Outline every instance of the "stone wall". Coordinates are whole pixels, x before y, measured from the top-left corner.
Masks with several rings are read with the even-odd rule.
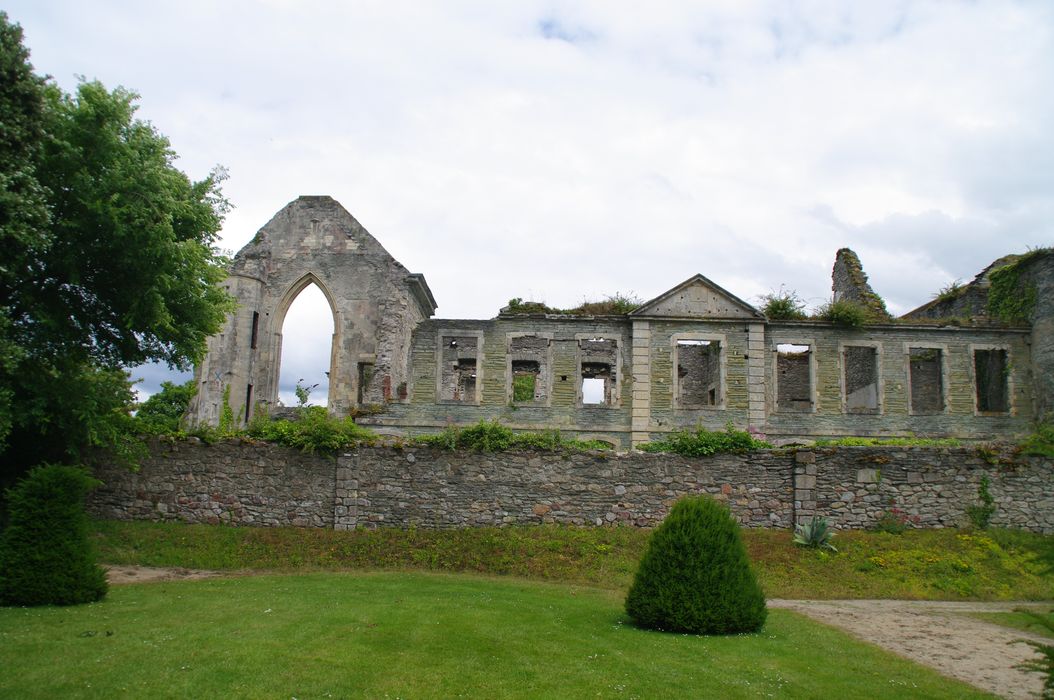
[[[207,445],[191,438],[186,441],[150,443],[151,455],[135,473],[119,466],[104,466],[96,469],[96,475],[104,484],[90,495],[89,510],[96,517],[147,520],[177,520],[194,523],[272,526],[333,527],[336,459],[311,455],[275,445],[249,444],[233,441]]]
[[[564,524],[653,526],[663,519],[671,504],[683,494],[706,492],[727,503],[742,525],[754,527],[786,527],[813,515],[823,515],[839,528],[870,527],[886,511],[896,507],[925,528],[966,524],[965,508],[976,503],[981,476],[988,475],[997,507],[993,524],[1054,533],[1054,463],[1034,457],[992,466],[972,448],[939,449],[875,447],[770,451],[692,459],[671,455],[514,451],[502,453],[447,452],[431,448],[366,447],[329,459],[275,446],[234,442],[207,445],[191,441],[153,443],[151,456],[136,474],[113,466],[96,471],[103,484],[90,498],[89,509],[97,517],[271,526],[287,525],[344,529],[380,526],[446,528],[485,525],[560,523]]]
[[[1054,533],[1054,462],[1040,458],[1026,458],[1004,455],[995,465],[986,461],[975,448],[927,448],[845,447],[834,449],[816,449],[798,452],[795,484],[796,514],[799,519],[815,514],[827,517],[838,528],[869,528],[887,511],[898,509],[920,527],[955,527],[967,524],[966,507],[979,504],[978,496],[981,479],[987,475],[996,507],[992,525]]]

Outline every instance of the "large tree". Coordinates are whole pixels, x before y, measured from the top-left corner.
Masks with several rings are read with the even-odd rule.
[[[220,287],[226,263],[214,246],[228,204],[220,192],[221,170],[195,183],[173,165],[176,157],[167,139],[148,123],[135,118],[137,94],[121,88],[110,91],[97,82],[82,82],[72,96],[33,72],[19,29],[0,11],[0,250],[0,265],[0,443],[7,479],[42,460],[76,459],[84,448],[112,443],[120,433],[131,394],[121,368],[157,359],[184,370],[203,354],[205,338],[219,329],[232,301]]]

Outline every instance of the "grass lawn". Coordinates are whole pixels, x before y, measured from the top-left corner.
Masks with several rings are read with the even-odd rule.
[[[1039,623],[1033,616],[1023,612],[1009,612],[974,613],[973,616],[980,619],[1007,627],[1026,631],[1039,635],[1054,639],[1054,631],[1049,627]],[[1046,620],[1048,625],[1054,625],[1054,611],[1044,612],[1034,611]]]
[[[443,531],[394,528],[345,532],[317,529],[194,526],[174,523],[100,521],[95,524],[94,540],[104,563],[230,570],[246,569],[294,572],[386,569],[484,573],[575,583],[626,591],[651,533],[636,528],[582,528],[555,526],[476,528]],[[857,598],[1017,600],[1054,600],[1054,536],[1007,530],[967,531],[945,530],[911,530],[899,535],[862,531],[839,532],[834,540],[838,552],[795,547],[787,530],[743,530],[741,534],[768,597],[820,599]]]
[[[954,698],[989,697],[966,686],[789,612],[773,609],[761,634],[726,637],[702,637],[639,631],[626,623],[620,592],[579,586],[460,575],[391,572],[370,574],[326,573],[241,577],[115,587],[101,603],[67,608],[0,608],[0,698],[98,697],[451,698],[457,697],[620,698],[780,697],[785,698]]]

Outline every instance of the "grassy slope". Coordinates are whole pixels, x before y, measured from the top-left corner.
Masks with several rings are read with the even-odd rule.
[[[786,611],[774,610],[761,634],[729,637],[700,637],[641,631],[626,624],[617,592],[516,580],[414,573],[345,574],[319,573],[296,576],[266,576],[116,587],[102,603],[70,608],[0,609],[0,697],[415,697],[760,697],[815,698],[840,697],[986,697],[972,689]]]
[[[1038,614],[1045,618],[1047,625],[1041,624],[1031,615],[1024,612],[1007,612],[973,613],[972,616],[982,620],[1014,629],[1024,630],[1034,634],[1054,639],[1054,633],[1048,625],[1054,624],[1054,611],[1044,613],[1040,611],[1033,611],[1033,614]]]
[[[339,532],[318,529],[238,528],[157,523],[97,522],[95,538],[103,561],[111,563],[215,569],[258,569],[280,571],[408,569],[473,572],[568,582],[626,590],[647,540],[648,532],[630,528],[517,527],[437,531],[388,529]],[[792,598],[1022,599],[1054,599],[1054,537],[1015,531],[960,532],[951,530],[913,530],[900,535],[856,531],[837,534],[838,553],[796,548],[786,530],[744,530],[744,538],[768,597]]]

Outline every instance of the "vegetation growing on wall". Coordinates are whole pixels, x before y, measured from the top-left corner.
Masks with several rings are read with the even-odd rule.
[[[859,258],[854,251],[848,248],[843,248],[837,251],[834,269],[835,277],[837,282],[839,269],[844,271],[856,299],[849,299],[864,308],[867,317],[876,320],[889,320],[890,316],[883,299],[871,288]]]
[[[808,317],[805,311],[805,303],[795,290],[788,290],[781,286],[779,290],[764,294],[759,297],[762,304],[762,312],[771,320],[802,320]]]
[[[737,430],[729,423],[725,431],[710,431],[700,427],[694,430],[685,430],[673,432],[663,439],[642,444],[637,447],[642,451],[655,453],[669,452],[692,457],[706,456],[721,453],[736,453],[769,448],[773,445],[755,438],[750,432]]]
[[[828,301],[816,310],[816,317],[838,326],[853,328],[859,328],[876,319],[862,304],[846,299]]]
[[[374,442],[377,438],[376,434],[364,427],[357,425],[351,417],[336,418],[329,415],[326,408],[322,406],[306,406],[298,410],[297,420],[274,420],[263,414],[259,414],[253,419],[245,432],[249,437],[265,440],[311,453],[331,453],[361,444]]]
[[[418,444],[451,451],[459,449],[465,449],[483,452],[496,452],[513,449],[571,450],[575,451],[606,450],[612,449],[610,444],[599,440],[577,440],[563,437],[559,430],[548,430],[537,432],[521,432],[517,433],[495,421],[481,421],[475,425],[467,428],[449,427],[436,434],[416,436],[412,442]]]
[[[547,306],[544,302],[530,301],[525,301],[521,298],[510,299],[508,305],[501,312],[511,314],[539,314],[581,316],[616,315],[625,315],[635,310],[641,306],[643,301],[631,293],[625,294],[617,292],[600,300],[592,301],[584,301],[577,306],[565,309]]]
[[[985,474],[981,476],[978,488],[978,504],[967,506],[966,513],[972,525],[977,528],[982,530],[987,529],[996,510],[994,499],[990,492],[990,478]]]
[[[954,438],[890,437],[886,438],[866,437],[842,437],[840,438],[822,438],[815,440],[814,445],[820,447],[833,447],[886,446],[927,447],[957,447],[961,445],[961,441]]]
[[[1021,280],[1021,270],[1026,264],[1038,257],[1054,254],[1054,248],[1040,248],[1020,256],[1011,263],[993,270],[989,275],[990,284],[987,307],[989,316],[1010,324],[1022,324],[1030,322],[1035,308],[1037,293],[1035,284]]]
[[[963,285],[961,280],[957,279],[941,288],[934,294],[933,300],[937,302],[946,302],[951,301],[959,297],[966,291],[967,287]]]

